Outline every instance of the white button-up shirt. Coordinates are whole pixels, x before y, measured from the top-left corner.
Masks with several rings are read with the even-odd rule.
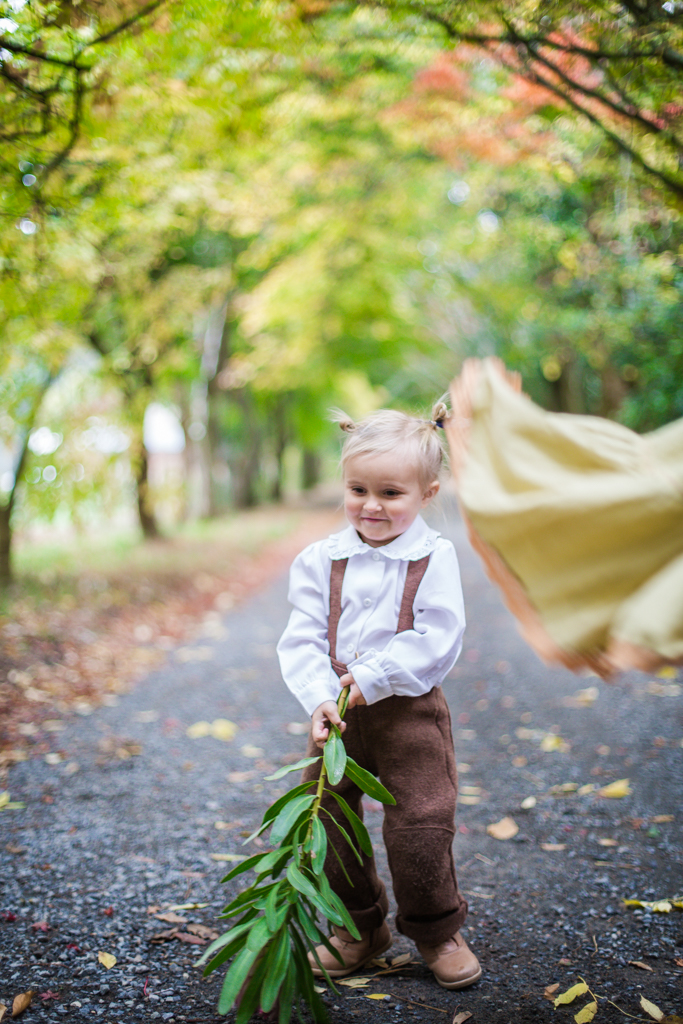
[[[306,548],[294,561],[290,574],[289,599],[294,608],[277,648],[284,681],[309,715],[324,701],[338,698],[342,686],[330,662],[328,631],[331,560],[349,558],[344,577],[335,658],[347,664],[368,705],[392,695],[419,696],[440,684],[460,653],[465,625],[464,607],[457,558],[452,543],[444,539],[418,516],[405,532],[385,547],[373,548],[363,542],[352,526]],[[408,563],[430,554],[431,558],[414,600],[414,629],[396,634]]]

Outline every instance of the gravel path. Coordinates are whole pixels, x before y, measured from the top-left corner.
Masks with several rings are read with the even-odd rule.
[[[570,1021],[588,997],[557,1011],[544,997],[544,987],[557,983],[561,992],[583,976],[595,992],[642,1019],[641,994],[669,1013],[683,1013],[683,912],[659,913],[625,907],[622,898],[658,899],[683,893],[683,707],[676,678],[623,677],[615,687],[545,668],[518,638],[511,618],[481,571],[455,516],[434,523],[455,541],[461,560],[469,623],[463,658],[443,685],[453,713],[462,794],[455,858],[471,910],[465,934],[482,961],[485,976],[475,988],[456,994],[439,989],[418,956],[399,972],[371,982],[366,991],[388,995],[376,1001],[349,987],[327,997],[333,1024],[418,1020],[451,1023],[455,1011],[471,1011],[471,1024],[536,1024],[541,1021]],[[35,994],[22,1019],[28,1022],[95,1021],[118,1024],[153,1021],[214,1022],[220,977],[203,980],[193,963],[229,894],[219,884],[230,855],[243,853],[239,844],[283,786],[261,778],[302,751],[304,714],[280,681],[274,646],[287,617],[286,581],[282,579],[227,616],[209,615],[196,642],[170,654],[168,664],[118,702],[51,734],[55,753],[14,767],[8,780],[11,799],[27,806],[0,811],[0,1004],[30,989]],[[230,741],[185,735],[189,725],[219,719],[235,722],[239,729]],[[486,826],[510,815],[520,830],[505,842],[487,835]],[[615,800],[599,797],[594,790],[627,777],[633,793]],[[627,1019],[610,1003],[599,1000],[598,1023]],[[370,801],[365,820],[380,843],[381,810]],[[389,957],[415,952],[411,943],[399,935]],[[97,960],[100,952],[114,954],[117,964],[108,969]],[[159,920],[164,912],[184,920]]]

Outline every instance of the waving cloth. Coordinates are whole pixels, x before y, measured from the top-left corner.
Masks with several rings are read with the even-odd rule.
[[[613,422],[595,417],[544,412],[521,393],[521,381],[497,360],[468,360],[451,390],[453,414],[445,423],[459,495],[472,543],[520,624],[523,635],[545,662],[563,664],[573,670],[589,668],[604,676],[631,667],[649,671],[663,664],[683,662],[683,419],[642,437]]]

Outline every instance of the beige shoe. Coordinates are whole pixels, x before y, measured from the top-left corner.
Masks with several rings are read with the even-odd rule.
[[[438,983],[443,987],[449,989],[458,989],[466,987],[480,979],[482,972],[481,967],[476,957],[469,948],[459,932],[453,937],[440,944],[433,946],[418,943],[418,950],[429,967],[433,972]]]
[[[330,977],[334,978],[349,975],[389,949],[394,942],[387,924],[383,922],[380,928],[360,933],[362,938],[358,941],[344,928],[333,925],[333,933],[329,943],[341,954],[343,965],[322,945],[317,946],[315,951],[320,962]],[[313,953],[309,952],[308,957],[313,973],[316,977],[322,977],[323,973]]]

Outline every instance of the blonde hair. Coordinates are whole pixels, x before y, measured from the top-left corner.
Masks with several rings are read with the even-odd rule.
[[[420,419],[399,411],[384,409],[371,414],[356,423],[340,410],[334,410],[332,418],[347,435],[343,444],[341,456],[341,466],[344,471],[349,460],[361,455],[370,455],[401,451],[401,458],[413,462],[417,471],[421,486],[425,487],[438,478],[443,461],[444,447],[439,431],[450,412],[442,400],[433,406],[431,419]]]

